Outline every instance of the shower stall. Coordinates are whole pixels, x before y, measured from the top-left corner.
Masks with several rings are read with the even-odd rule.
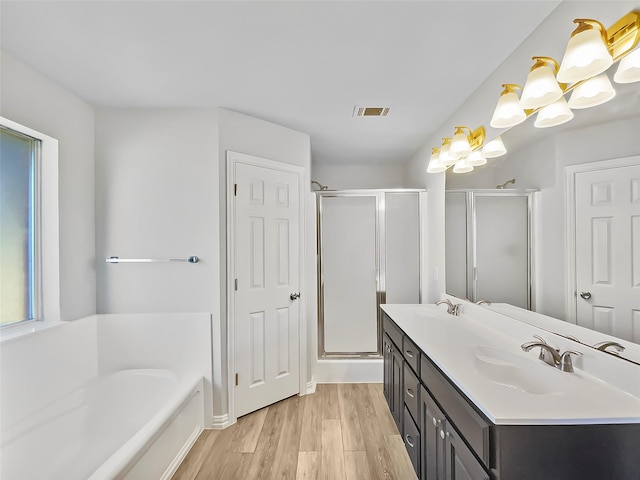
[[[320,358],[378,358],[382,353],[380,303],[420,303],[421,213],[420,205],[424,198],[423,190],[395,189],[388,190],[317,191],[317,231],[319,320],[318,337],[318,350]]]

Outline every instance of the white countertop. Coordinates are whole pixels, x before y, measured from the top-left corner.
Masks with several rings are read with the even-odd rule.
[[[533,326],[511,320],[487,310],[482,319],[475,315],[465,315],[455,316],[446,313],[446,306],[385,304],[380,307],[480,410],[495,424],[589,424],[640,423],[640,398],[580,369],[580,359],[574,362],[575,373],[563,372],[539,360],[539,347],[525,353],[520,344],[534,340],[534,333],[545,337],[546,332]],[[571,347],[589,357],[589,361],[608,361],[607,356],[573,343]],[[640,367],[637,371],[640,380]]]

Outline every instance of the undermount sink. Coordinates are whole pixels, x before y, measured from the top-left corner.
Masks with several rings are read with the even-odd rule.
[[[559,393],[562,386],[556,371],[551,368],[545,368],[544,364],[537,360],[532,360],[515,353],[500,348],[489,346],[478,346],[472,348],[473,361],[476,372],[496,384],[515,390],[537,395]]]

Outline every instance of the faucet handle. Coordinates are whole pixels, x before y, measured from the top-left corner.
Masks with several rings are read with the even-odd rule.
[[[579,356],[583,354],[580,352],[568,350],[561,354],[560,369],[561,371],[566,372],[572,373],[574,371],[572,363],[571,354]]]

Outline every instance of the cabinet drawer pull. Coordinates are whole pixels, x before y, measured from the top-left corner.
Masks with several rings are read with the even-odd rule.
[[[445,438],[445,434],[444,430],[440,430],[440,435],[441,439],[444,439]]]
[[[449,431],[446,432],[446,436],[447,438],[451,437],[451,435]]]
[[[441,424],[441,420],[439,420],[434,417],[433,416],[432,421],[433,425],[436,426],[440,425]]]
[[[407,434],[406,436],[405,434],[405,439],[408,445],[412,448],[414,448],[414,445],[412,441],[412,437]]]
[[[410,350],[406,350],[405,352],[407,357],[412,358],[414,358],[414,355],[412,351]]]
[[[415,398],[413,391],[411,389],[407,388],[406,390],[407,396],[408,394],[411,398]]]

